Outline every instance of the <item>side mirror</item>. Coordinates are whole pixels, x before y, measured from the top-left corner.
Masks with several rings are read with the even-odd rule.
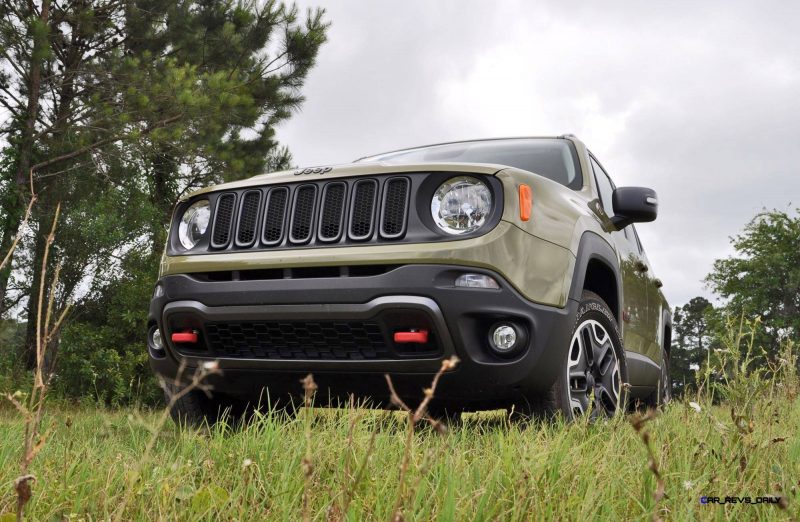
[[[620,230],[633,223],[646,222],[650,222],[656,219],[658,211],[658,202],[656,192],[652,189],[641,187],[621,187],[614,190],[612,198],[612,203],[615,215],[611,219],[615,226]]]

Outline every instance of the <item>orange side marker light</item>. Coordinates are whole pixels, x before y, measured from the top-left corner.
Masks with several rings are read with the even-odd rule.
[[[527,185],[523,184],[519,186],[519,195],[520,217],[521,221],[529,221],[531,216],[532,208],[532,193],[531,188]]]

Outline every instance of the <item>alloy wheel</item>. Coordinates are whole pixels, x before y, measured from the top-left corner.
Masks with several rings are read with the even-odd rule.
[[[569,403],[573,416],[578,417],[590,410],[594,416],[601,414],[611,417],[616,413],[620,402],[621,380],[619,363],[612,339],[605,327],[596,320],[589,319],[582,322],[575,331],[571,340],[567,371]],[[595,402],[590,406],[591,399]]]

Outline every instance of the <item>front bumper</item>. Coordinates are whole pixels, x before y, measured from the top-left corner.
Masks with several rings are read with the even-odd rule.
[[[189,369],[208,360],[218,360],[224,373],[211,383],[217,389],[234,395],[253,396],[267,386],[271,396],[302,393],[299,378],[311,372],[320,388],[318,397],[342,398],[352,394],[381,403],[389,397],[383,374],[390,373],[399,392],[410,399],[420,396],[443,359],[456,355],[462,360],[457,369],[443,376],[436,398],[443,405],[480,408],[525,401],[551,386],[568,345],[577,306],[572,300],[563,309],[529,302],[499,275],[489,270],[452,265],[408,264],[372,276],[283,279],[210,281],[186,274],[165,275],[159,282],[164,294],[151,300],[149,323],[160,327],[167,346],[162,354],[150,350],[152,369],[167,378],[174,378],[182,362]],[[527,329],[527,344],[514,358],[498,358],[489,348],[488,331],[498,320],[513,321]],[[323,331],[366,322],[370,327],[356,326],[356,334],[375,340],[376,349],[349,349],[340,353],[316,343]],[[431,345],[409,348],[392,344],[391,331],[412,326],[431,331]],[[497,290],[454,287],[455,278],[466,272],[492,275],[501,287]],[[199,332],[200,342],[190,350],[169,340],[172,332],[188,328]],[[287,338],[277,349],[250,349],[264,337]],[[352,330],[348,330],[343,346],[352,348]],[[302,347],[288,338],[306,339]]]

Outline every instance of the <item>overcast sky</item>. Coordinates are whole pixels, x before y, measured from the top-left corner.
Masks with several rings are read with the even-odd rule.
[[[800,2],[597,2],[461,1],[324,1],[332,28],[303,92],[308,98],[301,111],[279,129],[279,139],[290,147],[298,166],[344,163],[365,155],[420,144],[470,138],[573,133],[586,142],[619,185],[642,185],[656,188],[660,201],[658,221],[637,226],[650,259],[673,306],[699,295],[709,295],[702,282],[714,259],[730,254],[729,236],[736,234],[761,207],[786,209],[800,206]],[[320,4],[302,1],[302,7]]]

